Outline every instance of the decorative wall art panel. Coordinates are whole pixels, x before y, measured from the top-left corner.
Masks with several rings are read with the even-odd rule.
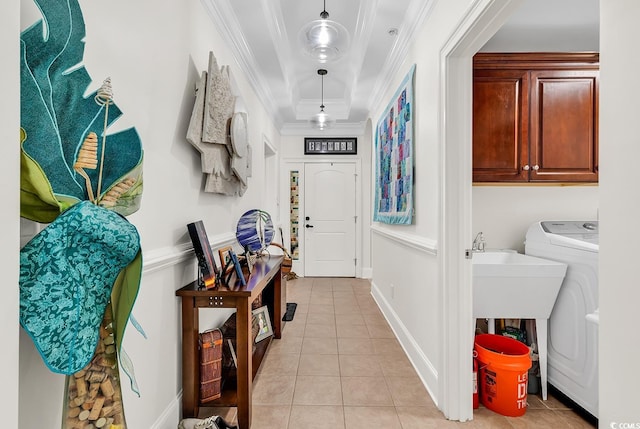
[[[251,151],[248,139],[248,116],[241,97],[234,97],[231,83],[232,79],[229,67],[223,66],[219,68],[213,52],[209,52],[209,67],[207,72],[203,72],[196,86],[196,96],[186,136],[187,141],[198,150],[201,156],[201,166],[205,179],[204,192],[242,196],[248,187],[247,178],[251,176]]]
[[[411,224],[413,220],[414,146],[413,147],[414,87],[415,64],[406,76],[384,112],[376,127],[375,164],[376,162],[375,182],[374,221],[392,224]]]

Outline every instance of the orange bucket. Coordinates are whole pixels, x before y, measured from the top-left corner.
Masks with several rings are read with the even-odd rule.
[[[502,415],[517,417],[525,414],[527,405],[527,391],[528,371],[532,365],[528,346],[514,339],[500,335],[488,334],[482,334],[475,337],[475,347],[479,368],[479,374],[478,383],[480,391],[480,402],[487,408]]]

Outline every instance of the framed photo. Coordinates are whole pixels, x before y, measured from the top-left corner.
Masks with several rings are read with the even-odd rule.
[[[273,332],[270,320],[268,308],[267,306],[262,306],[252,311],[253,316],[256,320],[258,325],[258,331],[257,335],[255,339],[255,343],[258,343],[260,341],[273,335]]]
[[[232,260],[231,259],[229,252],[232,250],[232,246],[226,246],[219,249],[218,248],[218,253],[221,265],[221,270],[225,273],[226,273],[233,268],[228,262]]]
[[[207,289],[215,287],[215,280],[218,273],[218,268],[215,262],[208,238],[202,220],[187,224],[187,228],[193,245],[194,251],[198,261],[199,270],[202,276],[202,281]]]
[[[304,139],[305,143],[304,152],[305,155],[323,154],[328,155],[357,155],[357,137],[325,138],[316,137],[312,138],[308,137]]]

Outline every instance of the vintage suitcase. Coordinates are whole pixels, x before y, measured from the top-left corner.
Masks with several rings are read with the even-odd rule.
[[[214,329],[200,333],[199,338],[200,360],[200,397],[201,401],[207,401],[220,398],[221,394],[222,362],[223,335],[220,329]]]

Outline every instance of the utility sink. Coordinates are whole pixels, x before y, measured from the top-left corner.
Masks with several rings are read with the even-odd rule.
[[[495,333],[493,318],[536,319],[536,337],[533,341],[537,343],[538,350],[543,401],[547,399],[547,379],[548,375],[547,360],[548,321],[567,270],[567,264],[528,255],[511,252],[475,252],[472,259],[473,283],[473,310],[474,318],[488,318],[489,333]]]
[[[567,269],[567,264],[513,252],[496,251],[475,252],[472,259],[473,281],[473,313],[475,318],[517,318],[548,319],[552,310]]]

